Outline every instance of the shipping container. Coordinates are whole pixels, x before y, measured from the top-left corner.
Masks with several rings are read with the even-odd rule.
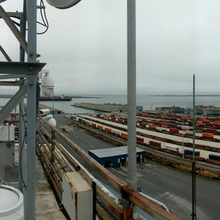
[[[112,129],[112,134],[116,136],[120,136],[120,131]]]
[[[111,133],[111,128],[105,127],[105,129],[104,129],[106,132]]]
[[[85,122],[87,126],[88,125],[92,124],[88,121]]]
[[[122,123],[123,121],[123,119],[119,118],[117,119],[118,123]]]
[[[206,129],[206,132],[209,133],[216,134],[218,132],[214,129]]]
[[[188,117],[183,115],[184,116],[181,116],[182,121],[183,120],[187,120]]]
[[[95,123],[91,123],[91,127],[96,128],[96,124]]]
[[[156,118],[162,118],[162,116],[160,115],[156,115]]]
[[[188,156],[192,156],[193,154],[193,150],[185,149],[184,151],[184,155]],[[195,156],[200,156],[200,151],[195,151],[195,155],[194,153]]]
[[[205,124],[202,122],[197,122],[196,125],[198,127],[204,127]]]
[[[187,126],[182,126],[182,130],[187,131],[189,131],[191,129]]]
[[[169,127],[173,128],[177,128],[177,125],[175,124],[169,124]]]
[[[207,119],[203,119],[202,122],[209,123],[211,121]]]
[[[154,125],[159,126],[160,126],[161,123],[159,122],[154,122]]]
[[[170,132],[175,133],[179,133],[179,130],[176,128],[170,128]]]
[[[209,159],[216,160],[220,161],[220,155],[213,154],[209,154]]]
[[[140,123],[140,126],[144,128],[146,127],[146,123],[142,123],[144,122]]]
[[[151,129],[156,129],[156,126],[154,125],[148,125],[148,128]]]
[[[220,128],[220,124],[216,124],[213,126],[217,129]]]
[[[162,118],[165,119],[169,119],[169,116],[165,115],[163,115]]]
[[[204,117],[199,117],[200,122],[201,121],[206,120],[206,118]]]
[[[127,133],[123,133],[122,131],[121,136],[122,138],[127,139]]]
[[[203,128],[199,127],[195,127],[195,130],[198,130],[203,131]]]
[[[136,140],[138,144],[144,144],[144,138],[140,137],[136,137]]]
[[[99,130],[103,130],[103,126],[102,125],[98,125],[97,127]]]
[[[189,121],[189,126],[193,126],[193,121]]]
[[[210,133],[203,133],[202,136],[204,138],[213,139],[214,138],[214,134]]]
[[[178,146],[174,146],[169,144],[165,144],[165,150],[174,151],[175,152],[179,152],[179,147]]]
[[[161,143],[160,142],[150,141],[149,140],[149,145],[154,148],[157,149],[161,149]]]

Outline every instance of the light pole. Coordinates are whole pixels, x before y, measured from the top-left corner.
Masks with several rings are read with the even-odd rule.
[[[183,123],[183,117],[182,119],[182,157],[184,160],[184,136]]]
[[[62,115],[63,113],[63,103],[64,95],[60,96],[62,97]]]
[[[127,0],[127,92],[128,114],[128,179],[127,181],[129,186],[135,190],[137,190],[137,179],[136,175],[137,171],[136,158],[136,0]],[[136,206],[133,210],[133,217],[136,218],[137,216],[137,210]]]

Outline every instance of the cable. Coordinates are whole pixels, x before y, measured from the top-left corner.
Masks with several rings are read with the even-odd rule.
[[[45,8],[43,0],[40,0],[40,14],[42,21],[43,22],[37,21],[37,25],[38,24],[46,28],[45,29],[45,30],[41,32],[38,32],[36,33],[40,35],[46,33],[48,31],[49,27],[49,23],[47,17]],[[17,22],[12,19],[11,19],[15,25],[19,27],[21,26],[19,22]],[[20,21],[20,17],[14,16],[10,17],[12,18],[19,19]],[[26,28],[26,31],[28,31],[28,28]]]
[[[24,134],[22,144],[19,156],[19,169],[23,185],[24,188],[27,189],[27,187],[23,177],[23,172],[22,170],[20,161],[21,161],[23,149],[25,141],[25,132]],[[23,112],[20,105],[19,106],[19,110],[21,114],[23,120],[25,131],[26,133],[26,126]]]
[[[40,12],[41,18],[43,22],[44,23],[37,22],[40,24],[45,27],[47,28],[42,32],[36,33],[39,34],[43,34],[47,32],[49,28],[49,23],[47,17],[45,8],[43,0],[40,0]]]

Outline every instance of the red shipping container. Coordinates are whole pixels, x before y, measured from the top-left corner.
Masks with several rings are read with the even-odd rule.
[[[144,143],[144,138],[138,137],[136,137],[136,139],[137,143],[142,144]]]
[[[218,129],[220,128],[220,124],[215,124],[215,126],[214,127]]]
[[[119,118],[118,121],[120,123],[124,122],[123,121],[123,120]]]
[[[150,141],[149,140],[149,145],[150,145],[157,149],[161,149],[161,143],[160,142]]]
[[[103,130],[103,126],[102,125],[98,125],[97,127],[98,129]]]
[[[108,131],[106,132],[111,133],[111,129],[107,127],[105,127],[105,131]]]
[[[176,128],[170,128],[170,132],[175,133],[179,133],[179,130]]]
[[[209,133],[216,134],[218,132],[214,129],[206,129],[206,132]]]

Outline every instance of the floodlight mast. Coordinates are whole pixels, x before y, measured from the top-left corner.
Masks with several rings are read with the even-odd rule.
[[[127,92],[128,114],[128,177],[127,181],[129,186],[136,190],[137,190],[137,179],[136,172],[137,174],[136,155],[136,0],[127,0]],[[133,218],[136,219],[137,217],[137,207],[133,207]]]

